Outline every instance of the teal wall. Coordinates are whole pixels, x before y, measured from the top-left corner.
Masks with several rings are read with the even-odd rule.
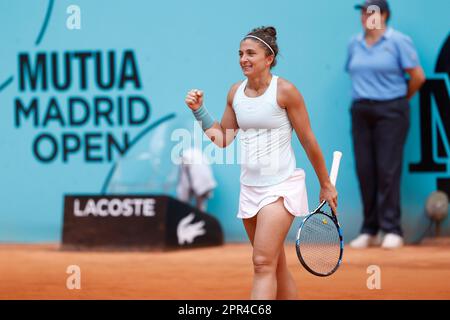
[[[361,29],[359,12],[353,9],[356,0],[222,1],[190,0],[145,1],[141,0],[113,1],[23,1],[2,1],[0,5],[0,151],[0,241],[17,242],[59,241],[61,236],[63,195],[70,193],[99,193],[115,163],[116,167],[107,188],[108,192],[174,192],[176,169],[167,158],[171,148],[170,135],[174,128],[181,127],[193,130],[192,115],[183,103],[187,90],[198,87],[205,91],[205,104],[216,119],[222,115],[228,90],[233,83],[243,78],[238,62],[237,50],[241,39],[252,28],[263,25],[272,25],[277,28],[281,55],[274,73],[288,79],[298,87],[305,99],[315,134],[330,166],[333,149],[344,153],[338,183],[341,219],[346,240],[356,235],[362,220],[360,199],[351,143],[349,110],[350,100],[350,79],[343,70],[349,38]],[[116,67],[121,68],[120,60],[127,49],[134,53],[140,88],[130,81],[121,89],[117,84],[110,90],[101,90],[95,85],[94,64],[88,61],[87,89],[79,88],[79,73],[73,72],[73,84],[67,91],[58,91],[51,86],[46,90],[19,90],[19,53],[27,53],[33,60],[39,51],[48,57],[55,51],[62,62],[64,52],[99,51],[104,57],[109,50],[116,52]],[[103,120],[98,127],[91,121],[80,127],[64,126],[56,120],[50,121],[46,127],[33,125],[31,118],[22,118],[20,126],[15,125],[15,99],[27,104],[36,96],[41,119],[51,97],[55,97],[64,118],[68,113],[68,98],[81,97],[90,103],[99,96],[113,99],[137,96],[145,98],[151,109],[149,120],[138,125],[109,125]],[[437,56],[450,30],[448,15],[450,4],[447,0],[392,0],[392,26],[412,37],[428,78],[444,78],[448,86],[448,77],[434,73]],[[450,173],[410,173],[407,167],[420,159],[420,143],[419,100],[417,96],[411,102],[411,128],[406,146],[402,187],[403,224],[408,241],[414,241],[425,229],[424,200],[436,187],[436,177],[447,177]],[[241,221],[236,218],[239,192],[239,165],[216,165],[212,168],[219,184],[208,210],[222,222],[228,242],[247,240]],[[95,158],[104,158],[99,162],[86,161],[83,149],[87,140],[81,141],[81,150],[63,161],[61,153],[51,162],[40,162],[33,153],[33,141],[44,132],[53,135],[60,145],[63,135],[69,133],[82,138],[89,132],[97,135],[89,141],[100,148],[91,150]],[[122,158],[114,151],[111,161],[107,160],[105,138],[109,133],[122,144],[125,133],[131,141],[159,120],[171,115],[175,115],[142,137]],[[318,201],[318,181],[296,137],[294,141],[298,167],[306,169],[310,208]],[[67,6],[77,4],[81,10],[81,30],[69,30],[66,26]],[[48,143],[41,143],[41,153],[49,155]],[[439,159],[448,164],[450,157]]]

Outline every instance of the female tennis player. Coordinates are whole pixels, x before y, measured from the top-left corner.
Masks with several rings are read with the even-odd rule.
[[[254,275],[251,299],[297,299],[296,285],[287,267],[284,249],[284,241],[295,217],[309,212],[308,205],[304,170],[296,167],[296,159],[291,145],[292,129],[294,129],[316,173],[320,183],[320,200],[326,200],[335,212],[337,207],[337,192],[330,181],[323,155],[311,128],[305,104],[301,94],[291,82],[271,74],[271,68],[275,67],[278,51],[276,31],[274,27],[262,27],[251,30],[240,43],[239,55],[241,67],[246,79],[233,85],[229,91],[225,110],[220,123],[213,119],[203,104],[203,92],[196,89],[189,91],[185,99],[186,104],[193,112],[205,133],[218,147],[225,148],[233,141],[240,128],[241,160],[240,193],[238,218],[242,218],[245,229],[253,246],[253,257]]]

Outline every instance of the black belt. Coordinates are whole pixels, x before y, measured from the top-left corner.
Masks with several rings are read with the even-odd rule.
[[[388,100],[383,100],[365,99],[358,99],[354,100],[355,103],[370,104],[383,104],[393,102],[400,100],[402,100],[406,98],[407,97],[403,96],[401,97],[400,97]]]

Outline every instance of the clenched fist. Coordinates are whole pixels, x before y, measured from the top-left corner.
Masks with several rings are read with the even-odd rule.
[[[189,91],[185,99],[185,102],[190,109],[194,111],[198,109],[202,106],[203,102],[203,92],[200,90],[194,89],[190,91]]]

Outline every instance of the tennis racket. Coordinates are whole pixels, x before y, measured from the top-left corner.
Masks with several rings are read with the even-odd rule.
[[[333,274],[338,268],[342,260],[344,243],[341,229],[336,216],[331,208],[331,214],[325,213],[322,209],[327,201],[322,201],[318,207],[304,218],[298,230],[296,240],[296,251],[300,262],[306,270],[314,275],[324,277]],[[333,153],[333,161],[330,176],[331,183],[335,186],[340,162],[342,155],[338,150]]]

